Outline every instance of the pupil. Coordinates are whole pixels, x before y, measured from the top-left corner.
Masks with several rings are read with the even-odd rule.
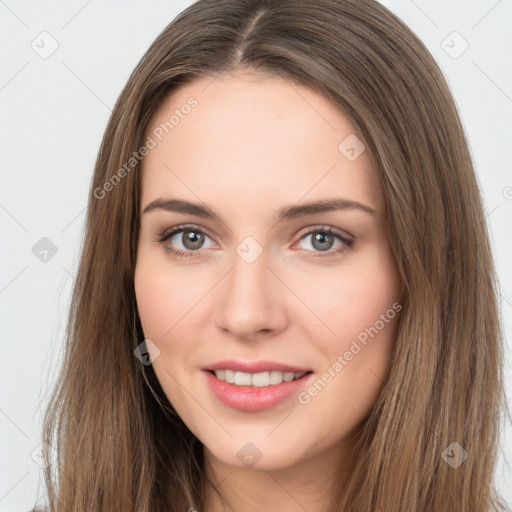
[[[204,235],[191,231],[187,231],[186,234],[185,241],[184,245],[189,249],[196,249],[201,247],[203,241]]]
[[[329,249],[332,245],[332,241],[333,237],[330,235],[326,233],[318,233],[314,236],[313,241],[313,246],[318,249],[323,250]],[[319,242],[321,246],[317,246],[317,242]],[[325,244],[327,241],[327,246],[321,244]]]

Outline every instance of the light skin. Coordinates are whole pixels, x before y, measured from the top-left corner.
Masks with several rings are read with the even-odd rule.
[[[300,403],[297,394],[266,411],[241,412],[221,403],[206,384],[204,366],[226,359],[246,361],[269,360],[311,369],[315,374],[305,391],[343,355],[364,329],[374,325],[401,298],[400,279],[385,231],[383,194],[371,170],[367,151],[352,161],[337,147],[347,136],[358,133],[347,117],[328,100],[303,85],[246,71],[238,71],[189,83],[170,96],[151,120],[148,135],[193,96],[199,102],[142,160],[141,213],[154,200],[179,199],[208,206],[221,220],[155,207],[141,214],[135,282],[138,309],[145,336],[161,351],[152,364],[162,388],[185,424],[204,445],[207,474],[237,511],[324,511],[336,464],[346,455],[355,429],[365,419],[379,394],[387,374],[400,316],[395,314],[363,348],[306,404]],[[278,220],[273,216],[281,209],[321,200],[341,198],[356,202],[373,211],[353,207]],[[236,250],[248,236],[264,251],[249,264]],[[250,441],[262,455],[255,465],[249,468],[236,455]],[[220,512],[224,508],[214,492],[208,492],[206,512]],[[160,244],[159,237],[182,223],[192,232],[192,242],[182,230]],[[319,239],[326,227],[352,242],[351,246],[336,236]],[[167,247],[191,253],[192,258],[169,254]],[[202,244],[198,228],[206,232]]]

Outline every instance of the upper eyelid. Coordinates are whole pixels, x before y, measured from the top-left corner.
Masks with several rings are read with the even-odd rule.
[[[207,229],[197,225],[189,224],[181,224],[168,229],[164,231],[161,237],[167,237],[188,229],[192,231],[195,230],[199,232],[203,233],[213,239],[212,235],[210,233]]]

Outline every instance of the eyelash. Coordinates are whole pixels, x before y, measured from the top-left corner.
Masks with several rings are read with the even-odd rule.
[[[333,251],[326,251],[324,255],[322,252],[308,251],[309,252],[313,252],[312,257],[328,258],[342,253],[352,248],[354,244],[354,239],[350,239],[342,235],[340,230],[327,226],[318,226],[301,235],[300,240],[312,234],[319,233],[331,235],[339,239],[345,245]],[[199,227],[192,225],[180,225],[174,227],[171,231],[167,231],[160,235],[156,241],[158,244],[163,244],[170,239],[176,234],[183,231],[193,231],[191,232],[202,234],[209,237],[208,233]],[[190,257],[197,257],[200,250],[196,251],[184,251],[166,246],[165,247],[166,252],[175,256],[187,258]]]

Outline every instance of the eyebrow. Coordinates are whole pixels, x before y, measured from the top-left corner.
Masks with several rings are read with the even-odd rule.
[[[278,211],[273,217],[276,222],[280,222],[284,220],[290,220],[306,216],[327,212],[351,209],[359,210],[372,215],[376,215],[377,211],[368,206],[353,200],[342,198],[334,198],[287,206]],[[158,210],[188,214],[223,222],[222,219],[209,206],[174,198],[158,198],[150,203],[144,208],[143,213]]]

